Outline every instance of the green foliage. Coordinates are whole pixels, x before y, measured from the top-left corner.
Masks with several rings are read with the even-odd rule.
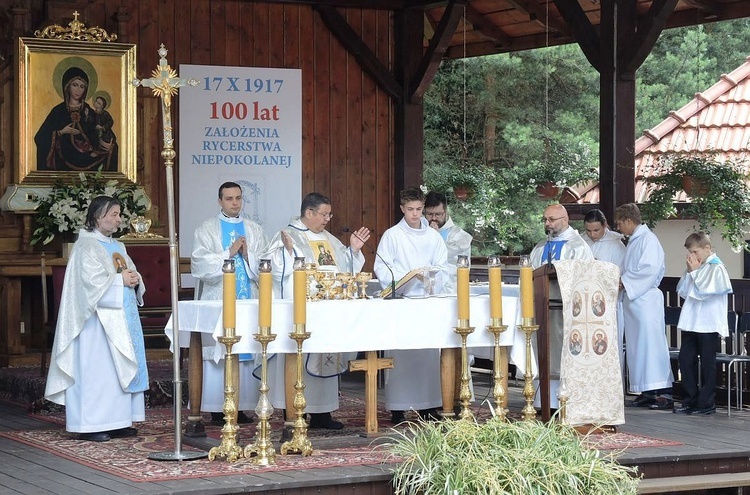
[[[403,432],[398,432],[395,444],[388,446],[392,454],[402,459],[394,474],[394,486],[396,495],[429,494],[516,495],[635,494],[638,481],[633,475],[635,469],[617,465],[612,457],[602,456],[600,452],[585,447],[577,433],[571,427],[555,422],[522,421],[508,422],[494,418],[482,424],[466,420],[414,424]]]
[[[701,230],[708,232],[714,227],[721,226],[722,237],[730,243],[736,252],[740,252],[746,244],[744,238],[750,226],[750,189],[743,165],[729,161],[719,161],[713,153],[692,154],[675,153],[664,155],[659,162],[653,176],[644,179],[652,187],[648,200],[640,207],[645,222],[651,227],[660,220],[673,217],[677,212],[673,202],[676,194],[683,190],[683,178],[690,177],[704,190],[684,191],[691,197],[691,201],[682,212],[683,217],[696,219]]]
[[[30,244],[34,245],[40,242],[45,245],[51,242],[58,234],[70,240],[73,240],[73,236],[83,227],[88,207],[92,199],[101,195],[113,196],[120,201],[122,222],[120,228],[126,227],[129,223],[131,218],[145,213],[149,206],[143,193],[134,183],[121,184],[115,179],[105,180],[100,169],[94,174],[79,173],[78,180],[66,185],[61,179],[57,181],[47,196],[37,197],[36,213],[34,217],[36,228],[32,234]]]

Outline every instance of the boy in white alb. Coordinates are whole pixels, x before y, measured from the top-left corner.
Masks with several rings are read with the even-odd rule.
[[[413,187],[402,191],[400,195],[400,207],[404,217],[400,222],[386,231],[381,238],[374,264],[374,272],[383,289],[390,287],[393,278],[396,282],[413,269],[430,266],[439,266],[440,270],[435,277],[434,293],[442,293],[448,272],[446,245],[439,233],[429,226],[423,215],[425,197],[420,189]],[[385,391],[385,407],[392,412],[392,423],[398,423],[404,420],[404,410],[416,409],[424,420],[437,417],[436,408],[442,405],[440,374],[440,349],[387,351],[387,356],[394,357],[394,369],[389,371]],[[423,294],[425,288],[419,282],[404,295]]]
[[[732,293],[731,281],[725,266],[713,251],[709,236],[703,232],[696,232],[687,237],[685,245],[688,251],[686,262],[686,269],[677,286],[678,293],[684,300],[677,327],[682,333],[682,342],[679,353],[679,365],[682,377],[683,397],[682,406],[672,411],[679,414],[711,414],[715,412],[716,354],[719,347],[720,339],[728,336],[727,321],[728,301],[726,295]],[[702,378],[702,386],[698,386],[699,371]]]

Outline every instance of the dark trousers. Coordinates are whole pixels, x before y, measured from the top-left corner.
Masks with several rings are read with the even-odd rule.
[[[718,350],[720,341],[718,333],[702,333],[683,331],[681,334],[682,340],[679,352],[679,364],[683,393],[682,405],[699,409],[713,407],[716,393],[716,354]],[[700,373],[702,386],[698,388],[698,377]],[[700,368],[698,358],[700,356]]]

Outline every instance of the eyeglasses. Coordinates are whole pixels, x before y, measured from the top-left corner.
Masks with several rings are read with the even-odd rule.
[[[553,223],[565,217],[556,217],[558,218],[550,217],[542,217],[541,219],[542,223],[548,223],[546,222]]]
[[[423,214],[427,217],[441,217],[445,216],[446,212],[444,211],[442,212],[426,212]]]
[[[326,213],[322,213],[318,211],[311,208],[310,209],[310,210],[317,214],[322,216],[327,220],[328,220],[332,219],[334,215],[330,212]]]

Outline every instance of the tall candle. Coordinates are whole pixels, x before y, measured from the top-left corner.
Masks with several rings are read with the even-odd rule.
[[[269,270],[268,272],[261,271],[259,274],[259,308],[258,313],[259,317],[258,324],[261,328],[267,328],[271,326],[272,287],[272,275]]]
[[[492,266],[488,268],[489,278],[490,308],[490,318],[502,319],[502,285],[501,268],[498,266]]]
[[[533,290],[532,273],[532,267],[528,266],[524,266],[520,268],[520,284],[522,309],[521,314],[522,318],[533,318],[534,312]]]
[[[294,296],[293,300],[294,314],[293,324],[297,325],[306,323],[306,300],[307,278],[307,274],[303,264],[302,269],[295,269],[293,273],[293,288]]]
[[[458,317],[459,320],[469,320],[469,265],[469,261],[467,256],[459,256],[457,266],[457,287]]]
[[[223,274],[223,327],[226,336],[234,336],[236,321],[236,275],[233,260],[226,260],[222,268]]]

